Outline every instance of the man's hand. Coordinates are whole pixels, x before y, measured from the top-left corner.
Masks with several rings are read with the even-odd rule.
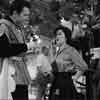
[[[36,47],[36,43],[32,41],[31,41],[27,43],[26,42],[28,50],[31,50]]]
[[[92,54],[94,55],[90,58],[92,59],[100,59],[100,48],[92,48],[90,51],[91,55]]]
[[[80,78],[81,74],[82,76],[84,72],[80,71],[76,71],[78,72],[76,74],[72,76],[73,81],[76,81]]]

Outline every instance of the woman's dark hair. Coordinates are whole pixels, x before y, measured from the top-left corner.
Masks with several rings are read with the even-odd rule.
[[[64,32],[66,40],[67,40],[66,43],[70,44],[71,42],[71,36],[72,34],[70,29],[66,27],[60,26],[58,26],[54,31],[54,36],[56,37],[57,36],[57,32],[58,30],[62,30]]]
[[[31,7],[29,2],[24,0],[16,0],[12,2],[9,8],[9,14],[12,15],[15,10],[18,14],[20,14],[24,7],[26,7],[30,9]]]

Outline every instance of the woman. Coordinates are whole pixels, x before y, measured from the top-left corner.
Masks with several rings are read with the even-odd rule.
[[[78,81],[77,80],[83,73],[87,68],[87,64],[84,61],[80,55],[74,48],[69,45],[71,40],[71,31],[67,28],[61,26],[57,28],[56,28],[54,32],[56,36],[56,46],[59,48],[56,54],[55,60],[52,65],[54,65],[53,67],[57,66],[57,69],[56,74],[54,71],[55,78],[51,88],[50,100],[72,100],[76,94],[76,92],[73,82],[74,81]],[[72,79],[72,73],[73,71],[77,66],[79,70],[73,77],[73,81]]]
[[[45,91],[47,83],[51,81],[52,79],[51,80],[52,76],[52,75],[51,71],[52,73],[52,68],[48,60],[48,59],[43,53],[41,49],[41,43],[37,43],[37,45],[35,49],[35,53],[34,56],[32,55],[27,56],[27,62],[28,70],[30,74],[32,82],[30,85],[30,89],[31,91],[29,97],[31,98],[29,99],[40,100],[44,97],[45,93]],[[29,59],[30,58],[32,59]]]

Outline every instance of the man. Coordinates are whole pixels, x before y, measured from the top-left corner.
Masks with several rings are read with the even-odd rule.
[[[0,99],[8,99],[8,95],[9,93],[5,95],[5,92],[7,91],[12,92],[12,96],[13,100],[28,100],[28,85],[30,81],[30,77],[27,70],[26,65],[25,67],[24,57],[19,57],[15,55],[19,55],[18,54],[28,51],[26,50],[29,49],[34,46],[34,44],[33,42],[27,43],[25,45],[25,39],[24,34],[20,28],[18,23],[25,22],[26,25],[29,21],[29,17],[30,11],[29,12],[30,7],[29,3],[25,1],[21,0],[15,0],[11,5],[9,9],[10,15],[9,17],[7,16],[3,19],[0,20],[0,46],[4,45],[3,46],[0,50],[1,61],[2,59],[2,58],[15,56],[17,57],[13,58],[9,58],[9,60],[7,61],[6,59],[6,62],[11,61],[10,62],[10,66],[14,66],[13,67],[13,68],[15,71],[15,73],[11,74],[11,78],[15,81],[16,85],[16,91],[15,89],[11,89],[11,91],[10,91],[4,88],[8,87],[8,89],[14,87],[10,85],[9,85],[8,78],[7,73],[9,72],[5,72],[9,69],[7,69],[9,66],[4,67],[3,66],[1,71],[3,74],[3,70],[6,74],[2,75],[2,73],[1,76],[7,75],[3,78],[7,81],[5,81],[1,78],[1,80],[0,82],[2,83],[0,86],[1,86],[3,85],[3,88],[1,87],[0,94]],[[8,86],[7,84],[4,86],[3,83],[7,83],[8,83]],[[8,50],[4,53],[3,52],[4,50]],[[2,96],[2,92],[4,95],[5,96]],[[5,90],[4,92],[1,91]],[[1,82],[3,80],[4,82]],[[13,75],[13,79],[12,77]],[[2,64],[2,61],[1,62]],[[4,61],[3,62],[4,64]]]

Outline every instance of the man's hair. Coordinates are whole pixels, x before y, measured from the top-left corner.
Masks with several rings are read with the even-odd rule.
[[[7,10],[9,5],[9,0],[0,0],[0,8]]]
[[[9,8],[9,12],[11,16],[15,10],[19,15],[21,13],[24,7],[26,7],[30,9],[30,7],[31,7],[29,2],[24,0],[17,0],[13,1]]]

